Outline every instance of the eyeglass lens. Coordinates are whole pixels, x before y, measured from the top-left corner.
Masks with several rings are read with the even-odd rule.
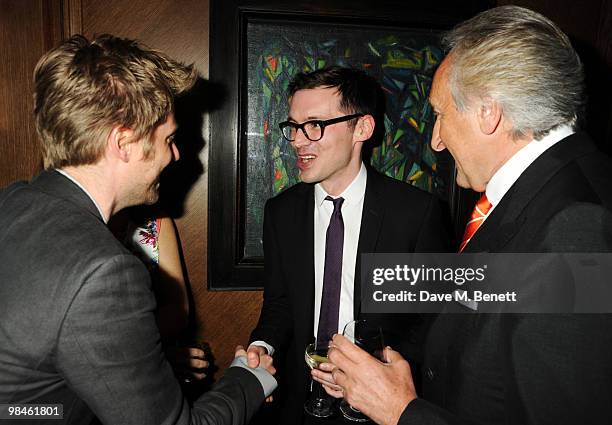
[[[312,141],[316,141],[322,139],[322,130],[323,126],[318,122],[307,122],[300,126],[299,124],[290,123],[283,127],[283,133],[284,137],[291,141],[294,141],[297,135],[298,128],[301,128],[307,138]]]

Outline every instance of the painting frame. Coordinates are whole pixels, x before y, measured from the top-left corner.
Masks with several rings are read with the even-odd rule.
[[[208,290],[258,290],[263,286],[263,257],[245,255],[246,173],[246,160],[248,141],[246,115],[249,76],[246,61],[247,28],[250,21],[281,22],[312,22],[356,26],[361,25],[434,31],[439,33],[451,27],[459,21],[476,13],[486,7],[486,2],[475,0],[459,7],[452,2],[416,7],[412,5],[408,11],[404,1],[382,1],[374,3],[363,1],[322,1],[296,2],[289,5],[281,0],[211,0],[210,57],[210,79],[213,84],[220,84],[224,94],[220,107],[210,115],[209,149],[209,165]],[[453,186],[450,190],[451,200],[458,192]]]

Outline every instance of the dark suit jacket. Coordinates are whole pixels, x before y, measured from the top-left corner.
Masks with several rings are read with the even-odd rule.
[[[491,315],[474,313],[461,315],[441,314],[432,326],[426,348],[423,398],[411,402],[400,419],[401,424],[452,424],[467,423],[488,424],[612,424],[612,318],[604,314],[515,314]],[[464,252],[612,252],[612,163],[594,148],[585,134],[574,134],[552,147],[527,168],[476,233]],[[545,269],[536,271],[535,283],[551,281],[544,279],[556,270]]]
[[[275,362],[282,363],[285,354],[286,365],[278,371],[281,379],[277,393],[287,398],[282,409],[280,424],[301,424],[304,403],[309,382],[309,372],[304,361],[304,351],[307,344],[313,342],[314,300],[314,185],[300,183],[268,201],[265,208],[264,229],[265,275],[264,301],[259,322],[251,336],[251,340],[262,340],[272,345],[279,354],[274,354]],[[354,289],[354,316],[363,319],[360,309],[360,254],[374,252],[445,252],[452,246],[447,226],[438,201],[428,193],[368,169],[367,182],[360,231]],[[418,359],[422,329],[418,318],[413,315],[386,315],[370,316],[369,320],[378,320],[384,329],[385,343],[401,351],[410,358]]]
[[[44,172],[31,183],[17,183],[0,192],[0,347],[0,403],[62,403],[64,420],[56,423],[88,424],[95,414],[104,424],[164,424],[213,423],[242,424],[248,420],[263,400],[263,390],[255,377],[244,369],[230,368],[214,389],[198,400],[191,411],[162,352],[154,316],[155,302],[148,273],[143,264],[120,244],[108,230],[93,202],[79,187],[58,172]]]

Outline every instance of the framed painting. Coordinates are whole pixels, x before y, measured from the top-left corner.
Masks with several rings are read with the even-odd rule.
[[[436,9],[407,5],[403,2],[380,2],[376,5],[362,2],[310,2],[305,6],[287,5],[280,1],[270,2],[211,0],[211,81],[224,87],[226,96],[220,109],[211,114],[209,176],[209,288],[214,290],[229,289],[257,289],[263,285],[263,256],[262,237],[264,202],[299,181],[295,155],[289,143],[283,139],[277,124],[286,119],[288,110],[287,87],[295,73],[311,71],[332,65],[350,66],[362,69],[380,82],[386,99],[383,140],[371,152],[369,160],[371,165],[382,173],[414,185],[449,200],[455,196],[453,161],[446,155],[433,154],[429,144],[434,120],[428,97],[433,75],[443,56],[440,46],[440,33],[468,13],[464,9],[441,6]]]

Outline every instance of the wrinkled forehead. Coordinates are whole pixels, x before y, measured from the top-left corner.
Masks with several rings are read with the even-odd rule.
[[[442,107],[444,103],[449,102],[450,91],[449,82],[450,66],[448,58],[443,61],[435,72],[429,97],[429,101],[434,108]]]

